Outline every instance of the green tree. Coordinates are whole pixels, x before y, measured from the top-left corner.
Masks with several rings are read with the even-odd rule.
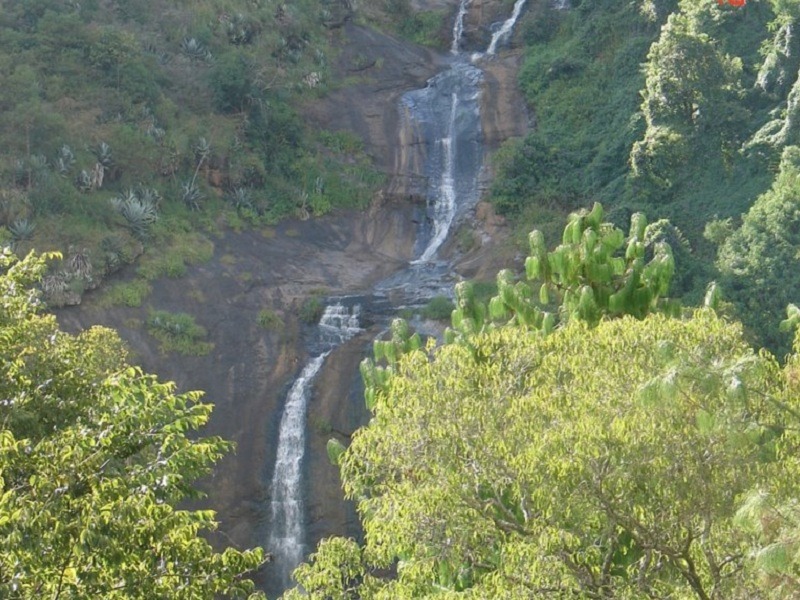
[[[747,115],[741,104],[739,82],[742,70],[742,61],[723,54],[710,36],[699,29],[699,25],[691,14],[673,13],[668,19],[657,42],[650,49],[645,67],[646,79],[641,108],[646,124],[644,136],[632,146],[630,157],[631,179],[636,195],[654,201],[669,199],[676,185],[689,175],[694,155],[720,162],[724,150],[733,143],[740,129],[739,124]]]
[[[453,330],[446,336],[451,340],[477,333],[496,323],[514,323],[549,333],[557,324],[578,319],[595,326],[601,318],[626,314],[641,318],[654,311],[676,312],[678,305],[667,297],[674,272],[674,262],[671,248],[647,222],[646,217],[640,213],[633,214],[628,235],[612,224],[604,221],[603,206],[596,202],[591,211],[581,210],[570,215],[559,246],[548,253],[543,234],[535,230],[529,236],[530,254],[525,261],[526,281],[519,281],[509,269],[501,270],[497,276],[497,295],[484,307],[475,302],[469,281],[456,285],[456,308],[452,315]],[[666,226],[662,221],[656,224],[659,231]]]
[[[717,265],[721,272],[725,296],[735,304],[738,315],[755,339],[775,352],[785,354],[789,349],[789,336],[778,331],[780,316],[788,303],[797,301],[800,294],[800,278],[792,265],[796,263],[800,244],[800,208],[796,200],[800,187],[800,147],[788,146],[783,151],[779,173],[771,189],[760,196],[743,218],[741,227],[723,241],[718,252]]]
[[[410,352],[400,359],[386,387],[377,394],[373,418],[340,458],[346,494],[357,501],[366,532],[363,550],[338,540],[321,547],[315,562],[298,570],[295,577],[308,590],[325,590],[312,598],[411,598],[441,592],[445,598],[759,598],[760,584],[744,570],[750,538],[732,521],[744,493],[779,476],[785,467],[775,446],[791,415],[781,405],[798,401],[783,397],[781,371],[773,359],[750,351],[739,328],[704,310],[685,320],[658,315],[601,321],[594,329],[576,320],[544,337],[514,325],[473,337],[473,348],[458,344]]]
[[[173,384],[160,382],[126,363],[124,345],[113,331],[96,327],[74,336],[60,331],[53,316],[44,314],[35,285],[44,271],[45,261],[32,255],[20,262],[6,249],[0,256],[0,370],[0,587],[0,596],[11,599],[44,598],[203,598],[252,596],[253,585],[245,575],[263,562],[262,550],[215,552],[200,534],[215,527],[213,511],[176,509],[177,502],[198,495],[191,483],[206,473],[231,445],[219,439],[188,436],[207,421],[212,406],[201,403],[198,391],[176,395]]]
[[[646,85],[643,95],[642,110],[649,125],[665,124],[677,127],[682,130],[693,129],[707,133],[720,124],[736,95],[738,78],[742,68],[741,60],[725,56],[717,49],[713,40],[706,34],[696,30],[692,19],[687,15],[676,13],[670,16],[663,28],[659,40],[651,47],[646,66]]]

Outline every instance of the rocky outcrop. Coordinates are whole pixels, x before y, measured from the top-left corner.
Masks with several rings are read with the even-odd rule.
[[[324,98],[308,106],[308,115],[315,125],[327,130],[345,130],[355,133],[364,141],[365,147],[377,167],[385,173],[390,180],[387,190],[388,195],[402,199],[414,195],[420,184],[412,166],[406,167],[398,162],[398,143],[403,146],[404,140],[398,141],[399,118],[398,101],[403,92],[420,87],[443,66],[445,58],[431,50],[411,45],[390,35],[347,22],[340,32],[341,51],[335,65],[337,78],[350,83],[333,91]]]

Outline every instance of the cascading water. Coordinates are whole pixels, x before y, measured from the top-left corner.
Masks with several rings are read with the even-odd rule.
[[[427,218],[418,231],[416,264],[429,262],[434,258],[446,238],[458,212],[474,205],[478,199],[478,178],[483,158],[482,154],[479,97],[483,73],[459,53],[453,60],[452,66],[430,80],[425,88],[406,93],[401,100],[402,119],[414,124],[413,130],[422,138],[417,141],[425,147],[427,188]]]
[[[453,38],[451,46],[451,54],[457,54],[460,52],[460,43],[463,35],[464,19],[467,11],[467,7],[471,4],[472,0],[464,0],[460,3],[454,24],[453,31]]]
[[[449,292],[452,287],[447,263],[436,261],[440,249],[458,216],[475,205],[479,196],[478,179],[483,160],[481,119],[479,100],[483,73],[460,49],[467,10],[472,0],[461,0],[453,27],[452,56],[451,66],[430,80],[425,88],[406,93],[399,102],[402,116],[415,138],[412,142],[425,148],[425,174],[427,178],[427,218],[421,223],[417,238],[416,259],[405,269],[377,285],[369,302],[378,302],[400,289],[399,302],[406,304],[420,304],[436,295]],[[360,306],[347,307],[340,303],[327,306],[319,324],[315,340],[311,345],[311,354],[316,355],[306,365],[290,389],[280,425],[276,463],[271,486],[272,493],[269,537],[267,550],[273,554],[273,571],[281,590],[289,586],[291,572],[305,556],[305,525],[302,492],[302,470],[305,447],[306,412],[314,379],[332,349],[350,339],[359,331]],[[499,42],[509,35],[521,12],[526,0],[517,0],[512,16],[495,31],[485,55],[493,55]]]
[[[271,488],[272,492],[270,522],[269,548],[283,587],[289,586],[289,573],[302,560],[304,552],[303,509],[301,489],[301,464],[304,451],[306,426],[305,419],[311,384],[319,371],[327,354],[327,352],[312,359],[304,368],[289,391],[280,426],[275,468]]]
[[[289,586],[291,573],[305,556],[305,528],[302,481],[302,464],[305,451],[306,415],[313,382],[330,351],[362,331],[359,327],[360,306],[347,307],[340,303],[326,306],[317,328],[317,336],[314,345],[319,348],[320,353],[306,364],[289,391],[280,424],[275,465],[271,486],[270,525],[268,548],[272,555],[276,579],[284,589]]]
[[[526,2],[526,0],[516,0],[512,14],[493,35],[485,54],[491,56],[495,54],[499,42],[504,40],[509,35],[517,21]]]

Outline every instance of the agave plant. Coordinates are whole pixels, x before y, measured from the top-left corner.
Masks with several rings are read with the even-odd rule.
[[[76,176],[75,180],[75,184],[81,191],[86,192],[91,191],[94,186],[94,181],[95,179],[93,173],[84,169],[82,169]]]
[[[251,192],[248,188],[240,187],[235,187],[228,196],[228,199],[233,206],[238,210],[255,210]]]
[[[113,167],[113,159],[111,147],[105,142],[101,141],[97,146],[91,149],[96,158],[98,163],[102,165],[106,169]]]
[[[36,227],[35,223],[25,218],[18,218],[8,225],[8,229],[11,234],[13,242],[15,243],[26,240],[30,240],[33,236]]]
[[[35,183],[40,183],[46,180],[50,174],[48,162],[45,156],[38,154],[34,154],[25,159],[17,159],[14,164],[14,168],[13,175],[15,184],[19,186],[29,187]]]
[[[155,141],[156,143],[161,144],[163,141],[166,134],[165,130],[157,126],[152,122],[148,127],[145,133]]]
[[[209,62],[213,60],[213,56],[209,50],[205,48],[205,46],[195,38],[191,38],[185,37],[181,43],[181,52],[193,61],[198,61]]]
[[[74,274],[74,275],[87,281],[91,280],[93,268],[86,249],[85,248],[74,253],[67,262],[69,268]]]
[[[194,180],[185,182],[181,185],[182,195],[182,200],[191,210],[196,211],[200,210],[200,202],[203,198],[203,194],[194,182]]]
[[[206,161],[209,157],[211,153],[211,145],[205,137],[200,137],[197,143],[193,148],[196,160],[200,163]]]
[[[134,194],[140,201],[152,204],[158,210],[161,204],[162,198],[157,189],[140,186],[135,190]]]
[[[60,149],[57,157],[54,162],[55,169],[60,175],[65,176],[69,173],[75,162],[75,157],[73,152],[68,145],[64,144]]]
[[[248,20],[243,14],[238,13],[227,20],[226,27],[226,33],[230,43],[236,45],[242,45],[249,44],[252,40],[256,31],[256,25]]]
[[[158,219],[157,204],[149,197],[140,197],[135,190],[128,190],[125,195],[116,197],[111,200],[114,207],[120,212],[134,236],[141,241],[148,237],[150,228]]]

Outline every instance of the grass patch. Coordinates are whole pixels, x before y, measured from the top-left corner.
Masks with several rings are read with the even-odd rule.
[[[135,279],[131,281],[115,283],[107,287],[101,292],[100,301],[101,306],[107,307],[114,306],[140,307],[152,290],[150,283],[142,279]]]
[[[404,37],[417,44],[432,47],[441,47],[443,44],[442,36],[438,34],[442,31],[445,17],[449,13],[445,11],[419,11],[408,15],[399,25],[399,33]]]
[[[283,322],[281,318],[275,311],[268,309],[263,309],[258,312],[257,321],[258,324],[262,329],[274,331],[283,328]]]
[[[159,341],[162,353],[176,352],[183,355],[194,356],[207,355],[213,348],[213,344],[205,340],[207,336],[207,330],[195,322],[194,317],[186,313],[171,313],[167,311],[151,311],[147,321],[147,331]]]

